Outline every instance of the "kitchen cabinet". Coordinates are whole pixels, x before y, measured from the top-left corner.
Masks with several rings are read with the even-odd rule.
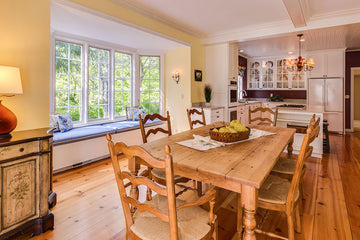
[[[224,107],[213,107],[209,108],[203,108],[205,117],[206,124],[209,124],[220,121],[224,121]],[[202,117],[201,116],[196,114],[197,115],[192,115],[192,120],[198,120],[202,121]],[[198,124],[193,127],[195,128],[201,126],[203,126],[199,124]],[[201,108],[193,108],[196,109],[201,112]]]
[[[230,81],[235,81],[237,84],[238,59],[237,44],[229,43],[224,43],[220,44],[210,45],[205,47],[205,75],[206,83],[211,85],[213,90],[212,104],[215,106],[220,106],[229,107],[229,87]]]
[[[343,134],[344,130],[344,116],[342,112],[341,113],[337,112],[326,112],[322,115],[324,115],[324,120],[325,118],[328,122],[329,123],[328,127],[328,131],[333,132],[339,133]]]
[[[256,59],[258,60],[251,61],[249,62],[250,70],[249,68],[248,87],[250,89],[272,89],[274,86],[274,60],[270,59],[262,60],[260,59]]]
[[[52,148],[51,144],[52,140],[52,135],[47,133],[46,129],[38,129],[11,133],[13,137],[9,139],[0,139],[0,168],[1,188],[0,209],[1,213],[0,222],[0,239],[16,238],[21,235],[25,235],[29,236],[38,235],[48,230],[53,228],[54,220],[54,216],[49,210],[49,194],[52,195],[52,165],[51,154]]]
[[[228,63],[229,70],[228,68],[228,77],[230,81],[229,84],[237,84],[238,78],[238,43],[230,43],[229,45],[228,56],[229,60],[228,61],[229,65]]]
[[[266,58],[264,59],[250,59],[248,62],[249,69],[248,74],[248,89],[280,89],[284,90],[291,89],[296,89],[301,90],[306,89],[306,73],[304,72],[299,73],[293,72],[288,71],[286,67],[286,61],[292,59],[286,58]]]
[[[305,89],[306,77],[305,72],[298,73],[289,71],[287,70],[286,63],[287,59],[283,58],[285,59],[278,59],[276,62],[276,72],[277,72],[275,81],[276,81],[275,87],[278,89]]]
[[[344,55],[345,53],[343,49],[339,49],[335,50],[310,52],[308,54],[308,59],[313,58],[315,63],[314,66],[313,70],[309,72],[308,77],[311,78],[335,77],[344,77],[344,66],[345,64],[344,59]]]
[[[244,104],[243,105],[239,105],[237,110],[238,112],[238,120],[246,125],[248,125],[248,115],[249,117],[248,109],[248,105]]]

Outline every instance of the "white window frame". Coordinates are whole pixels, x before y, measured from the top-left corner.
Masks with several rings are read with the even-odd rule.
[[[118,117],[114,116],[114,87],[115,73],[114,75],[115,64],[114,53],[117,52],[128,54],[132,56],[131,93],[131,105],[132,107],[140,105],[140,56],[160,56],[160,101],[159,112],[162,116],[164,113],[164,52],[144,51],[140,51],[136,49],[84,37],[77,36],[60,32],[55,32],[51,35],[50,52],[50,114],[54,114],[56,109],[55,102],[56,78],[56,41],[60,41],[82,45],[83,50],[82,59],[82,71],[81,75],[83,80],[82,85],[82,122],[74,122],[75,127],[118,121],[126,120],[126,116]],[[88,117],[88,60],[88,48],[90,47],[104,49],[110,51],[110,84],[109,88],[110,92],[109,99],[110,114],[109,119],[100,119],[89,120]]]
[[[142,52],[142,53],[138,55],[139,62],[138,71],[137,71],[139,75],[138,80],[139,81],[138,84],[139,93],[137,101],[138,105],[140,105],[140,85],[141,87],[140,78],[140,57],[143,56],[158,57],[160,58],[159,71],[160,75],[159,92],[159,100],[160,102],[159,111],[161,115],[164,115],[164,80],[163,82],[164,76],[164,55],[162,54],[156,54],[152,52]]]

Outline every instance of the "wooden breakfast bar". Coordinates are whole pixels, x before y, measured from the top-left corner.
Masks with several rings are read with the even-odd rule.
[[[206,151],[201,151],[183,146],[176,143],[193,138],[193,134],[204,136],[208,136],[210,128],[217,127],[225,124],[219,121],[218,123],[212,124],[191,130],[183,132],[151,142],[142,145],[143,148],[150,152],[153,156],[161,158],[164,156],[164,146],[169,144],[173,157],[173,161],[175,174],[199,181],[232,191],[239,193],[239,203],[237,232],[233,239],[240,239],[243,231],[243,239],[256,239],[254,230],[256,226],[255,214],[257,206],[258,190],[267,177],[270,173],[278,158],[287,146],[291,155],[293,137],[296,129],[254,125],[249,125],[249,127],[271,132],[275,134],[208,150]],[[129,171],[137,171],[139,167],[129,163]]]

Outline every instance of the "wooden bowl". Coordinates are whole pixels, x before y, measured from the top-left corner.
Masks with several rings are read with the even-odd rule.
[[[245,127],[249,130],[248,131],[233,133],[229,133],[217,132],[211,131],[215,128],[210,129],[209,134],[211,139],[222,142],[228,143],[235,142],[243,140],[248,139],[250,134],[250,129],[249,127]],[[219,129],[218,130],[222,127],[219,127],[215,129]]]

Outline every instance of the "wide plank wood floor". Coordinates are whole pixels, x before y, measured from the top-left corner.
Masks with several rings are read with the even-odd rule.
[[[335,240],[360,239],[360,132],[343,135],[330,135],[331,150],[330,154],[324,154],[322,161],[312,157],[306,164],[307,168],[304,181],[305,192],[304,209],[302,217],[302,234],[296,234],[296,239],[318,239]],[[39,240],[52,239],[59,240],[70,239],[74,240],[87,239],[125,239],[125,233],[124,229],[125,223],[110,160],[104,160],[81,168],[58,174],[54,176],[54,189],[58,196],[58,203],[52,210],[55,216],[55,225],[54,230],[32,238],[32,240]],[[218,189],[217,203],[215,209],[219,219],[219,239],[231,239],[236,229],[236,194],[222,189]],[[275,212],[269,212],[264,219],[260,229],[274,232],[283,236],[287,236],[287,227],[285,215]],[[188,191],[182,198],[189,199],[194,197],[194,193]],[[258,223],[265,212],[259,208],[257,216]],[[257,235],[257,239],[272,239],[263,235]],[[126,167],[127,162],[121,164]]]

